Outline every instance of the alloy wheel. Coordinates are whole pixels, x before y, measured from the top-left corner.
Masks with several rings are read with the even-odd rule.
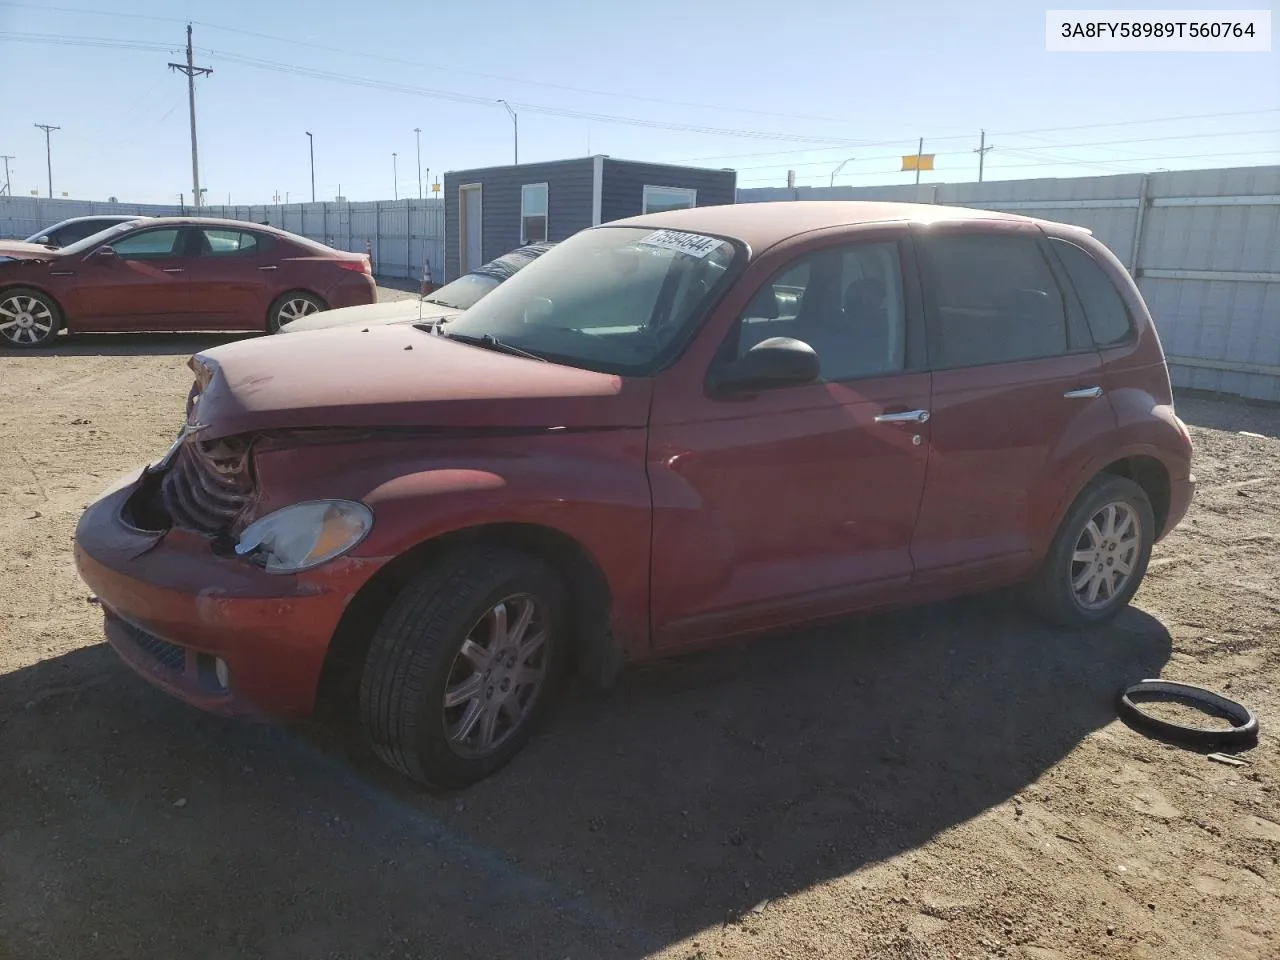
[[[445,729],[450,747],[460,756],[470,758],[485,757],[499,748],[527,719],[546,681],[549,622],[543,605],[533,595],[521,594],[503,599],[488,610],[469,631],[453,661],[446,680],[442,705]]]
[[[14,295],[0,300],[0,334],[14,344],[35,344],[41,342],[52,334],[55,324],[53,313],[48,304],[35,296]]]
[[[1119,501],[1102,505],[1083,528],[1075,546],[1070,567],[1071,587],[1077,604],[1084,610],[1095,611],[1106,608],[1122,592],[1132,576],[1142,547],[1142,526],[1137,510],[1127,502]]]
[[[315,302],[306,298],[294,298],[284,302],[280,307],[277,313],[278,325],[283,326],[299,318],[318,312],[319,308]]]

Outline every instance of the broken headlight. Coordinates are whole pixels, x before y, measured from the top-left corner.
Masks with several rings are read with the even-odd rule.
[[[352,550],[367,536],[373,525],[373,512],[361,502],[343,500],[318,500],[298,503],[282,508],[252,522],[240,535],[234,551],[272,573],[294,573],[320,566]]]

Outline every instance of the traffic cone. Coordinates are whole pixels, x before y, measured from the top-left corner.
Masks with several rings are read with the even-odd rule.
[[[438,287],[433,282],[429,257],[424,262],[422,273],[420,295],[425,296],[433,292]]]

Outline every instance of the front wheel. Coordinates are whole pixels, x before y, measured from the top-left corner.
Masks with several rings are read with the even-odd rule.
[[[420,783],[448,789],[465,787],[498,771],[521,749],[550,705],[564,675],[568,643],[567,599],[560,578],[549,566],[534,557],[501,548],[474,548],[453,556],[421,574],[396,597],[375,632],[362,675],[360,699],[363,724],[372,749],[381,760]]]
[[[1060,526],[1029,595],[1034,611],[1058,626],[1077,628],[1097,625],[1111,619],[1132,599],[1145,575],[1155,537],[1154,515],[1148,495],[1136,482],[1120,476],[1105,475],[1092,482],[1077,499]]]
[[[268,333],[278,333],[285,326],[295,320],[327,309],[327,305],[316,295],[303,291],[292,291],[276,299],[270,307],[268,317]]]
[[[56,302],[40,291],[26,288],[11,288],[0,292],[0,342],[13,347],[27,348],[45,346],[52,342],[61,325],[61,312]]]

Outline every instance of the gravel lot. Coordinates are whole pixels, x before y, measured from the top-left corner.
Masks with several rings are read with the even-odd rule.
[[[286,729],[243,725],[204,716],[152,690],[121,666],[100,639],[100,615],[71,564],[71,536],[80,511],[113,477],[162,451],[176,430],[190,378],[184,359],[217,337],[78,337],[49,352],[0,354],[0,890],[0,958],[624,958],[806,957],[1247,958],[1280,958],[1280,653],[1280,410],[1180,397],[1197,445],[1201,494],[1181,529],[1158,548],[1136,606],[1103,632],[1055,635],[1017,616],[1000,596],[874,618],[633,670],[609,693],[574,689],[545,732],[503,773],[459,796],[425,795],[366,758],[350,732],[335,724]],[[1124,682],[1158,675],[1224,688],[1253,707],[1264,727],[1261,743],[1238,769],[1144,738],[1115,720],[1112,697]]]

